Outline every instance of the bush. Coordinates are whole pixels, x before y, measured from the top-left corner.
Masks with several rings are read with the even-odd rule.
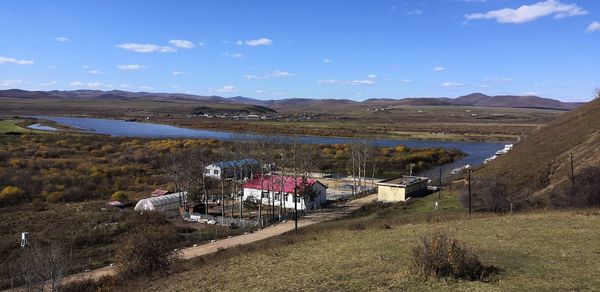
[[[555,190],[550,196],[550,205],[555,208],[583,208],[596,207],[600,206],[600,167],[596,166],[591,166],[584,169],[575,176],[575,186],[570,182],[566,187]]]
[[[12,202],[19,201],[23,199],[25,194],[23,190],[17,187],[13,186],[5,186],[0,193],[0,203],[5,202]]]
[[[413,248],[411,270],[415,273],[422,276],[439,278],[450,277],[458,279],[475,280],[483,280],[487,278],[490,272],[490,268],[484,266],[480,261],[478,256],[469,248],[465,246],[462,242],[452,238],[443,232],[437,232],[430,235],[421,237],[420,243]]]
[[[165,274],[171,266],[179,258],[179,253],[174,251],[177,241],[177,235],[173,228],[169,226],[157,226],[147,225],[139,228],[125,239],[121,247],[116,253],[117,273],[117,277],[123,280],[144,276],[148,276],[157,273]]]
[[[111,196],[113,200],[124,202],[127,202],[129,199],[126,193],[122,191],[115,191]]]

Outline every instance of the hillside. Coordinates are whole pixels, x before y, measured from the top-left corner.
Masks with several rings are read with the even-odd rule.
[[[209,291],[281,291],[447,291],[451,290],[494,291],[589,290],[600,285],[600,279],[594,275],[600,259],[596,242],[600,239],[600,217],[598,212],[590,211],[584,215],[571,212],[551,212],[500,217],[488,214],[469,218],[456,205],[456,198],[447,196],[440,200],[435,195],[410,203],[384,206],[373,204],[355,218],[326,222],[303,228],[298,235],[290,233],[246,246],[223,250],[214,255],[182,263],[176,272],[154,281],[145,280],[129,281],[125,287],[112,287],[118,291],[142,290],[146,291],[191,290],[201,287]],[[435,230],[443,230],[464,241],[478,253],[484,263],[498,268],[500,272],[488,282],[453,280],[425,280],[415,277],[410,271],[411,248],[419,242],[419,237]],[[442,208],[433,211],[433,201],[439,201]]]
[[[467,106],[513,108],[526,108],[570,110],[580,105],[579,103],[572,103],[534,96],[513,96],[507,95],[491,96],[480,93],[475,93],[455,98],[436,97],[413,97],[396,99],[390,98],[374,98],[361,101],[357,101],[346,99],[327,99],[295,98],[263,100],[240,96],[231,97],[209,96],[175,93],[165,93],[131,92],[118,90],[104,91],[99,90],[47,91],[30,91],[15,89],[0,90],[0,97],[20,98],[25,99],[40,98],[44,99],[65,98],[113,100],[179,101],[255,105],[272,108],[279,111],[294,112],[304,112],[308,111],[325,112],[334,109],[357,109],[367,107],[408,106]]]
[[[537,132],[527,137],[517,144],[511,152],[496,159],[477,172],[476,175],[502,177],[518,191],[532,194],[543,195],[568,181],[570,174],[570,152],[574,158],[574,167],[576,176],[585,166],[600,165],[600,99],[597,99],[561,116]]]

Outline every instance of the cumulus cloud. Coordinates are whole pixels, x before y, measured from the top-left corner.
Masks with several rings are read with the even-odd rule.
[[[143,85],[139,87],[141,91],[142,90],[153,90],[156,88],[152,86]]]
[[[509,8],[494,10],[483,13],[475,13],[465,15],[465,19],[468,20],[493,19],[500,23],[509,23],[516,24],[523,23],[535,20],[539,18],[552,15],[556,19],[563,18],[587,14],[587,12],[576,4],[566,4],[556,0],[545,0],[547,1],[540,2],[530,5],[524,5],[515,9]]]
[[[58,36],[60,37],[55,37],[55,40],[59,42],[70,42],[70,39],[69,38],[62,36]]]
[[[180,48],[190,49],[196,47],[196,46],[193,42],[186,40],[182,40],[177,39],[173,40],[170,40],[169,43],[170,44],[175,47]]]
[[[331,63],[334,61],[331,59],[327,58],[323,60],[323,63]]]
[[[83,88],[89,88],[93,89],[102,88],[111,88],[114,86],[113,85],[95,81],[96,82],[88,82],[74,81],[68,84],[72,87]]]
[[[463,83],[453,82],[445,82],[440,86],[448,88],[452,88],[463,87],[464,85]]]
[[[376,79],[378,76],[375,74],[369,74],[368,76],[367,74],[367,79]]]
[[[177,76],[180,75],[186,75],[188,74],[182,71],[173,71],[172,74],[173,75]]]
[[[261,38],[257,39],[249,40],[244,41],[245,44],[249,46],[265,46],[272,45],[273,41],[271,39],[265,38]],[[240,40],[236,43],[239,45],[240,44]]]
[[[594,21],[586,28],[586,32],[591,32],[600,31],[600,22],[596,21]]]
[[[57,81],[53,80],[48,82],[42,83],[41,82],[40,86],[51,86],[57,84]]]
[[[238,90],[235,86],[231,85],[226,85],[214,90],[215,92],[222,93],[234,93],[238,91]]]
[[[223,53],[223,57],[224,56],[235,58],[242,58],[243,56],[243,54],[239,53],[232,53],[227,52]]]
[[[13,58],[5,57],[0,56],[0,64],[9,64],[26,65],[30,65],[34,64],[34,61],[30,60],[22,60]]]
[[[353,80],[348,83],[351,85],[370,85],[375,84],[375,81],[371,79],[368,79],[364,80]]]
[[[23,82],[22,80],[0,80],[0,87],[11,87],[20,84],[24,83]]]
[[[415,9],[405,14],[408,16],[415,16],[422,15],[423,13],[423,11],[419,9]]]
[[[130,70],[130,71],[142,69],[146,68],[146,66],[137,64],[127,64],[123,65],[118,65],[117,67],[121,70]]]
[[[335,84],[339,84],[340,82],[339,80],[331,79],[321,79],[317,81],[317,84],[322,85]]]
[[[117,45],[117,47],[120,48],[130,51],[141,53],[159,52],[161,53],[172,52],[176,52],[177,50],[175,48],[167,46],[160,46],[153,44],[146,44],[128,43]]]
[[[289,78],[295,76],[295,74],[290,72],[279,70],[275,70],[270,73],[266,75],[261,76],[250,74],[244,75],[243,77],[248,80],[257,80],[273,78]]]
[[[432,70],[435,72],[439,72],[447,70],[446,69],[446,68],[441,66],[437,66],[436,68],[435,66]]]

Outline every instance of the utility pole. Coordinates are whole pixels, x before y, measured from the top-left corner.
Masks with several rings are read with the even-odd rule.
[[[294,198],[295,220],[295,232],[297,235],[298,225],[298,213],[297,204],[298,200],[297,193],[297,187],[295,183],[294,190]]]
[[[469,168],[468,173],[468,198],[469,212],[469,216],[471,215],[472,211],[471,191],[471,171]]]
[[[439,175],[438,192],[438,199],[441,199],[441,194],[442,178],[442,169],[440,164],[439,169]]]
[[[571,151],[570,155],[570,159],[571,173],[572,186],[576,185],[575,184],[574,169],[573,158],[573,154]]]

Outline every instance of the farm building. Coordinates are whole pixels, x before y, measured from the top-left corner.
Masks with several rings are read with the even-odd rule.
[[[318,208],[326,202],[327,187],[317,180],[311,179],[307,179],[304,183],[301,177],[270,175],[256,177],[243,185],[243,200],[250,198],[257,200],[260,198],[261,203],[266,205],[273,201],[276,206],[293,209],[295,207],[294,196],[294,187],[297,186],[297,194],[310,194],[310,199],[307,200],[301,195],[297,206],[299,210],[308,210]]]
[[[246,178],[251,177],[254,171],[260,168],[260,164],[257,160],[249,158],[251,159],[244,159],[232,161],[226,161],[214,163],[206,166],[205,171],[205,175],[211,177],[220,179],[223,178]]]
[[[134,209],[137,211],[170,211],[179,209],[180,205],[185,201],[187,196],[187,192],[179,192],[160,196],[141,199],[136,205]]]
[[[422,194],[427,191],[428,177],[404,176],[394,178],[377,182],[378,188],[378,200],[390,202],[405,201],[412,196]]]

